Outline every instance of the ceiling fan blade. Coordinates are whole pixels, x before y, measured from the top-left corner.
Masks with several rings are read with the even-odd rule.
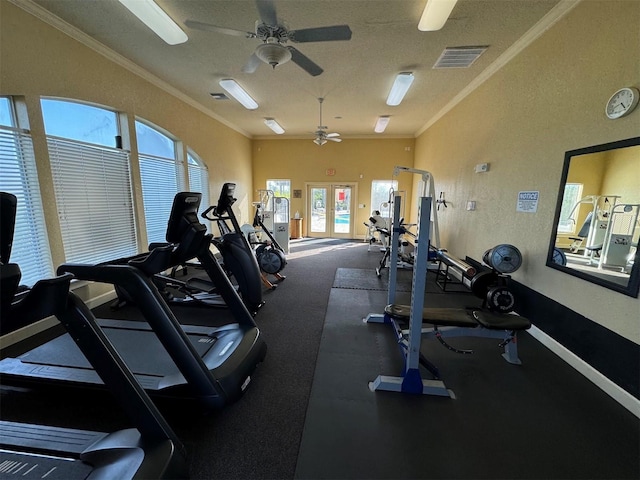
[[[256,34],[252,32],[249,32],[221,27],[210,24],[192,20],[186,20],[184,23],[187,27],[198,30],[209,31],[228,35],[239,36],[247,38],[256,38]]]
[[[330,141],[339,142],[343,141],[342,140],[341,138],[332,137],[328,137],[327,135],[326,139]]]
[[[291,60],[311,75],[316,76],[320,75],[324,71],[321,67],[316,64],[306,56],[292,46],[288,46],[289,51],[291,52],[292,56]]]
[[[254,52],[249,58],[245,65],[242,68],[242,72],[245,73],[254,73],[260,65],[262,62],[258,56]]]
[[[329,133],[326,135],[328,138],[333,137],[338,137],[341,135],[338,133],[333,132],[335,133]]]
[[[352,36],[352,33],[348,25],[336,25],[334,26],[321,27],[290,31],[288,36],[291,41],[300,43],[305,42],[318,42],[327,41],[350,40]]]
[[[277,26],[278,24],[277,16],[275,6],[273,0],[256,0],[256,4],[259,14],[261,21],[265,24],[269,26]]]

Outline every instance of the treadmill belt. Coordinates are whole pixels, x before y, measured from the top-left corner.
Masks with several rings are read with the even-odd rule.
[[[11,479],[23,479],[27,480],[34,479],[60,480],[79,479],[86,479],[92,471],[93,467],[78,460],[36,455],[30,455],[5,451],[0,451],[0,480]]]
[[[112,328],[105,328],[104,331],[107,336],[133,373],[162,377],[178,372],[177,367],[153,331],[131,330]],[[19,357],[22,362],[32,364],[92,369],[91,365],[68,334],[64,334]],[[191,335],[187,335],[201,357],[209,350],[216,340],[205,335]]]

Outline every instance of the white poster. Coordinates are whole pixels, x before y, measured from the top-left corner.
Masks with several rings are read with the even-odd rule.
[[[535,213],[537,209],[539,197],[539,191],[521,191],[518,195],[518,199],[516,211],[520,212],[531,213]]]

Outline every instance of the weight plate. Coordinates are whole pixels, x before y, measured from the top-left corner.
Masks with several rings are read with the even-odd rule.
[[[478,298],[482,299],[486,298],[487,291],[493,286],[494,286],[498,279],[498,275],[492,271],[484,271],[477,274],[471,279],[470,286],[471,290]]]
[[[522,260],[522,256],[519,250],[515,246],[508,244],[500,244],[485,252],[483,259],[484,263],[488,265],[500,273],[511,273],[516,271],[521,266]]]
[[[496,311],[502,313],[507,313],[513,310],[515,303],[514,295],[505,286],[498,286],[489,289],[486,295],[486,300],[487,308],[491,311]]]

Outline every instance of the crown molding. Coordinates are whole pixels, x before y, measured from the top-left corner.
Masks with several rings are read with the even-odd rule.
[[[532,43],[580,3],[583,0],[560,0],[553,8],[519,39],[510,47],[506,50],[491,64],[462,90],[448,103],[427,122],[421,129],[416,132],[415,136],[418,137],[439,120],[465,98],[469,95]]]
[[[11,3],[96,52],[116,64],[124,68],[176,98],[235,131],[250,139],[252,135],[203,106],[195,100],[123,56],[117,53],[75,27],[54,15],[31,0],[7,0]]]

